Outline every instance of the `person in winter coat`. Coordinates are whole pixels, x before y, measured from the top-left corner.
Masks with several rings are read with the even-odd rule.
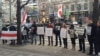
[[[16,28],[12,23],[9,28],[9,31],[16,31],[17,29]],[[10,46],[11,45],[15,45],[15,40],[11,40]]]
[[[28,39],[27,32],[27,27],[24,26],[24,28],[22,32],[23,38],[23,44],[26,44]]]
[[[33,44],[34,40],[36,45],[37,43],[37,38],[36,40],[37,30],[37,26],[35,22],[33,22],[33,23],[30,30],[31,38],[31,44]]]
[[[39,44],[40,46],[43,42],[43,47],[45,43],[44,34],[40,34],[39,37],[40,42]],[[41,21],[39,25],[37,26],[39,27],[43,27],[44,29],[44,25]]]
[[[95,56],[98,56],[100,51],[100,21],[98,21],[96,26],[95,29],[95,35],[94,42],[95,52]]]
[[[76,41],[75,43],[76,39],[75,32],[74,25],[71,25],[69,29],[69,32],[72,45],[72,50],[76,50],[75,49]]]
[[[81,52],[85,53],[85,44],[86,32],[85,28],[83,27],[81,22],[79,22],[79,29],[83,31],[78,32],[79,44],[79,51],[83,51]]]
[[[57,20],[54,26],[54,31],[56,39],[55,37],[55,39],[56,43],[55,41],[55,46],[58,46],[58,42],[60,45],[60,48],[62,44],[60,34],[61,25],[60,22],[59,24]],[[59,38],[59,42],[58,41]]]
[[[48,46],[51,46],[49,45],[53,46],[53,36],[48,36]],[[53,28],[53,27],[52,23],[49,23],[47,27],[48,28]],[[51,40],[51,41],[50,42],[50,40]]]
[[[2,31],[8,31],[7,25],[6,27],[5,25],[2,29]],[[2,40],[2,42],[3,44],[7,43],[7,40]]]
[[[60,33],[60,37],[63,38],[64,49],[65,47],[67,50],[67,30],[68,32],[66,24],[64,23],[63,22],[61,28]]]
[[[86,31],[87,37],[89,43],[89,47],[90,46],[88,55],[93,55],[94,43],[94,35],[93,37],[94,33],[94,30],[95,28],[93,23],[91,19],[88,19],[87,23],[87,27]]]

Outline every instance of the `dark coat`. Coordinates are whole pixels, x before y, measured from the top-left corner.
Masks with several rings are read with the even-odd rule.
[[[3,27],[2,30],[3,31],[7,31],[9,29],[7,27]]]
[[[100,44],[100,27],[96,27],[95,30],[95,41],[99,46]]]
[[[55,24],[54,27],[54,32],[56,35],[60,35],[61,24],[57,23],[59,24]]]
[[[31,27],[31,34],[37,34],[37,25],[35,24],[34,23]],[[35,29],[32,29],[33,28]]]
[[[15,26],[13,26],[13,25],[9,27],[9,31],[16,31],[17,30]]]
[[[95,31],[96,25],[94,25],[93,23],[88,25],[92,27],[91,32],[91,38],[93,38],[94,40],[95,35]]]

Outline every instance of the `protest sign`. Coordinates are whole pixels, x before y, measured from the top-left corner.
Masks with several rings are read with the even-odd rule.
[[[45,31],[45,36],[53,36],[53,28],[46,28]]]
[[[60,35],[60,37],[65,38],[67,37],[67,29],[65,28],[61,28]]]
[[[40,35],[44,35],[44,27],[37,27],[37,34]]]

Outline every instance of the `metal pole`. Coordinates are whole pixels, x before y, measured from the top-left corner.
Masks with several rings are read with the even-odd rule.
[[[39,8],[40,10],[39,5],[39,0],[37,3],[38,8],[37,9],[38,15],[37,13],[38,22],[40,21],[39,18],[40,20],[39,13],[40,13]]]
[[[9,14],[10,18],[9,16],[10,21],[10,25],[12,21],[11,18],[11,0],[9,0],[9,12],[10,16]]]

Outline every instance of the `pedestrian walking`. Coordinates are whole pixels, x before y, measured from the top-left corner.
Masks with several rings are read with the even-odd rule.
[[[63,38],[64,49],[65,47],[67,49],[68,48],[67,45],[67,30],[68,32],[66,24],[64,23],[63,22],[61,28],[60,33],[60,37]]]
[[[4,25],[2,29],[2,31],[8,31],[8,29],[6,25]],[[7,40],[2,40],[3,45],[4,44],[7,43]]]
[[[48,46],[51,46],[49,45],[53,46],[53,36],[48,36]],[[47,27],[48,28],[53,28],[52,22],[51,24],[50,21]]]
[[[34,41],[35,43],[36,46],[37,41],[36,37],[37,33],[37,26],[35,21],[34,21],[30,29],[31,40],[31,44],[33,44]]]
[[[62,43],[60,35],[61,24],[59,23],[58,22],[57,20],[54,26],[54,30],[55,38],[56,43],[55,41],[55,46],[58,46],[58,42],[59,43],[61,48]],[[58,41],[59,38],[59,42]]]
[[[74,25],[71,25],[69,29],[69,32],[72,45],[72,50],[75,50],[76,42],[75,42],[77,38],[74,27]]]

